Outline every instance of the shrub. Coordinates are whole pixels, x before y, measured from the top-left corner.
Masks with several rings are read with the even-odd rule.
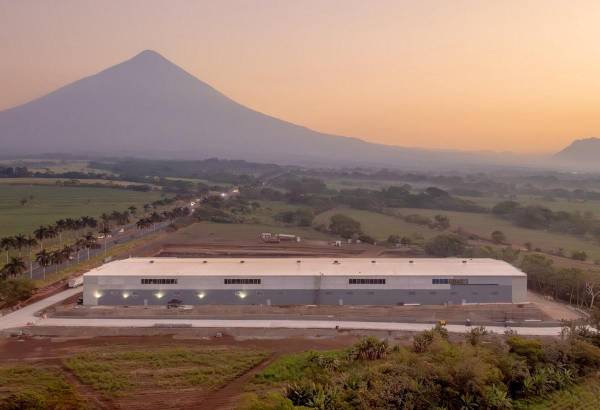
[[[472,345],[474,346],[478,345],[481,341],[482,337],[487,335],[489,333],[488,332],[484,326],[478,326],[480,327],[475,327],[470,329],[465,335],[465,339]]]
[[[450,234],[448,235],[439,235],[433,238],[425,244],[425,251],[430,255],[438,257],[449,257],[462,255],[466,249],[466,241],[457,235]]]
[[[353,360],[376,360],[385,358],[389,351],[389,347],[387,341],[381,341],[375,337],[367,337],[362,340],[353,346],[350,352],[350,358]]]
[[[287,386],[285,396],[296,406],[301,406],[323,410],[336,409],[336,390],[330,386],[326,388],[322,385],[311,382],[293,383]]]

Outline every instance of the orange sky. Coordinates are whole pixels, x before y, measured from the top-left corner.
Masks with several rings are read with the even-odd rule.
[[[341,134],[394,145],[462,149],[484,149],[535,152],[557,150],[575,138],[600,135],[600,1],[456,0],[402,0],[202,1],[164,0],[116,1],[66,0],[58,1],[0,0],[0,109],[8,108],[42,95],[58,87],[126,59],[143,50],[153,49],[239,102],[263,112],[324,132]]]

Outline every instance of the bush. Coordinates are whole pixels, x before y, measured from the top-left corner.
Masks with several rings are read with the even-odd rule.
[[[466,249],[466,241],[457,235],[450,234],[448,235],[439,235],[433,238],[425,244],[425,250],[428,255],[439,257],[449,257],[462,255]]]
[[[387,341],[381,341],[375,337],[371,336],[363,339],[358,343],[353,346],[350,352],[350,358],[353,360],[376,360],[385,358],[389,351],[389,347]]]
[[[497,244],[500,244],[505,243],[507,239],[505,234],[502,231],[496,230],[492,232],[491,237],[492,241]]]
[[[487,329],[483,326],[478,326],[480,327],[475,327],[471,329],[465,334],[465,338],[470,344],[474,346],[478,345],[481,341],[482,338],[488,334],[488,333]]]
[[[10,306],[27,299],[32,295],[36,285],[29,279],[25,278],[15,278],[17,279],[0,280],[0,306]]]
[[[336,403],[336,390],[329,386],[326,388],[322,385],[311,382],[293,383],[287,386],[285,396],[296,406],[302,406],[322,410],[337,409]]]
[[[21,392],[9,395],[0,401],[0,410],[44,410],[49,408],[43,396],[38,393],[30,391],[23,391]]]
[[[361,223],[345,215],[341,214],[335,214],[330,219],[329,230],[333,233],[347,239],[352,237],[353,235],[361,233]]]
[[[587,260],[588,256],[586,252],[584,251],[573,251],[571,254],[571,259],[576,260],[583,261]]]

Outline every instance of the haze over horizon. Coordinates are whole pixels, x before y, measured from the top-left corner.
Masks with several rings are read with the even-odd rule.
[[[600,41],[600,2],[582,1],[508,1],[500,4],[469,1],[447,2],[402,2],[382,1],[372,4],[356,1],[334,2],[222,2],[218,4],[178,1],[166,11],[159,1],[97,2],[87,1],[51,3],[27,1],[0,1],[0,40],[3,45],[0,62],[0,110],[12,108],[127,59],[145,49],[155,50],[233,99],[259,111],[321,132],[358,137],[367,141],[408,147],[525,152],[555,152],[576,139],[600,134]]]

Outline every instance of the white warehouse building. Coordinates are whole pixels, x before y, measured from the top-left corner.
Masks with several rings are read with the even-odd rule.
[[[327,258],[258,258],[244,259],[224,258],[208,259],[186,258],[132,258],[108,263],[85,274],[83,295],[84,305],[164,305],[174,301],[185,304],[242,305],[391,305],[414,304],[519,303],[526,302],[526,275],[506,262],[489,259],[464,259],[346,258],[333,259]]]

